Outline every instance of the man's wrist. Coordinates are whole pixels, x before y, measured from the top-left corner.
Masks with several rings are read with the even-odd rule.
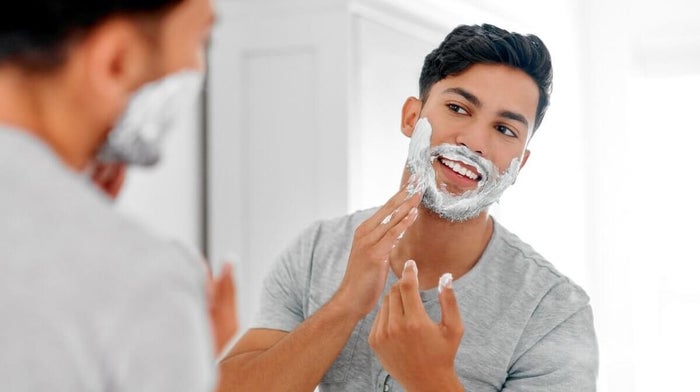
[[[353,300],[353,296],[346,292],[339,290],[326,304],[330,311],[339,315],[343,318],[356,324],[359,321],[366,316],[366,313],[358,308],[357,300]]]

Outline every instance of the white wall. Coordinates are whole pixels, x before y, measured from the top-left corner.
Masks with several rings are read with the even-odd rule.
[[[344,99],[347,95],[347,17],[340,1],[324,1],[300,8],[283,1],[270,8],[266,5],[232,1],[220,3],[219,12],[222,21],[215,33],[212,49],[209,117],[211,126],[210,153],[211,181],[210,186],[209,253],[214,262],[233,253],[240,289],[239,302],[241,325],[247,328],[257,308],[262,281],[267,271],[281,252],[303,228],[318,218],[343,214],[346,206],[347,139],[348,115]]]
[[[585,111],[587,172],[588,252],[595,282],[593,293],[601,355],[601,391],[648,391],[685,389],[682,370],[689,371],[698,347],[694,331],[700,326],[700,292],[689,278],[700,272],[690,236],[700,217],[695,201],[700,195],[686,174],[694,167],[699,128],[693,119],[700,68],[700,21],[697,1],[614,1],[582,1],[583,65],[586,84],[584,105]]]

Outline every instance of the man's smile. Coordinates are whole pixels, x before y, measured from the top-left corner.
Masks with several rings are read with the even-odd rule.
[[[463,162],[448,159],[441,156],[437,158],[441,163],[449,168],[456,173],[460,175],[468,178],[475,181],[479,181],[481,178],[481,176],[476,168]]]
[[[476,188],[478,183],[482,178],[478,170],[474,167],[463,162],[449,159],[439,155],[436,160],[439,164],[440,177],[442,177],[443,181],[455,187],[451,192],[457,191],[457,194]],[[447,189],[451,188],[449,185]]]

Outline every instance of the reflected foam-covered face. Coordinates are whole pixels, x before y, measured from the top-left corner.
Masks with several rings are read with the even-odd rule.
[[[149,166],[156,164],[160,158],[163,139],[169,129],[175,125],[183,114],[195,109],[195,104],[204,79],[203,73],[195,70],[186,70],[167,76],[160,80],[142,86],[131,98],[125,111],[108,137],[98,153],[97,160],[108,163],[113,162],[120,162],[132,165]]]
[[[515,182],[520,168],[520,158],[514,158],[505,172],[500,173],[495,165],[490,161],[473,152],[465,146],[442,144],[431,148],[430,141],[432,133],[432,128],[427,118],[421,118],[416,124],[409,147],[407,166],[410,173],[415,176],[415,182],[409,191],[413,194],[422,190],[423,194],[422,205],[437,214],[442,218],[454,222],[463,222],[477,216],[500,198],[504,191]],[[435,172],[432,164],[436,159],[456,163],[454,170],[460,172],[460,163],[476,169],[478,173],[457,173],[464,175],[476,175],[477,187],[460,194],[453,194],[447,191],[446,186],[437,184]]]

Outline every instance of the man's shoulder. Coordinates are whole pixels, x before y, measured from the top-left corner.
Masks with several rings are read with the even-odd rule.
[[[377,208],[372,208],[355,211],[353,213],[326,218],[316,220],[305,228],[297,238],[297,241],[301,241],[310,243],[314,246],[335,245],[353,241],[352,240],[354,233],[358,226],[373,214]]]
[[[341,231],[348,232],[352,235],[357,227],[370,217],[371,215],[375,213],[378,207],[372,207],[374,208],[363,209],[347,214],[343,215],[320,220],[318,222],[321,229],[325,231]]]
[[[495,226],[496,238],[493,267],[503,281],[513,288],[523,290],[536,298],[554,300],[561,303],[557,306],[562,306],[566,303],[570,307],[577,310],[589,304],[589,297],[583,288],[563,273],[552,263],[519,237],[496,222]]]
[[[177,277],[181,279],[204,274],[192,274],[199,268],[193,254],[150,231],[131,218],[118,212],[112,202],[89,184],[88,180],[64,166],[46,147],[29,135],[16,131],[0,129],[0,140],[8,142],[0,151],[6,152],[0,172],[0,181],[7,192],[0,192],[0,210],[3,220],[0,231],[3,240],[14,245],[2,251],[8,268],[13,265],[21,270],[40,268],[47,276],[54,274],[55,279],[75,281],[76,285],[81,284],[80,277],[110,276],[103,284],[113,287],[124,283],[127,288],[147,276]],[[68,275],[65,271],[77,272]]]
[[[377,210],[373,208],[358,211],[348,214],[333,217],[318,219],[305,227],[291,242],[282,253],[281,261],[294,269],[309,271],[316,277],[326,277],[340,273],[345,269],[349,253],[352,246],[355,229]]]

